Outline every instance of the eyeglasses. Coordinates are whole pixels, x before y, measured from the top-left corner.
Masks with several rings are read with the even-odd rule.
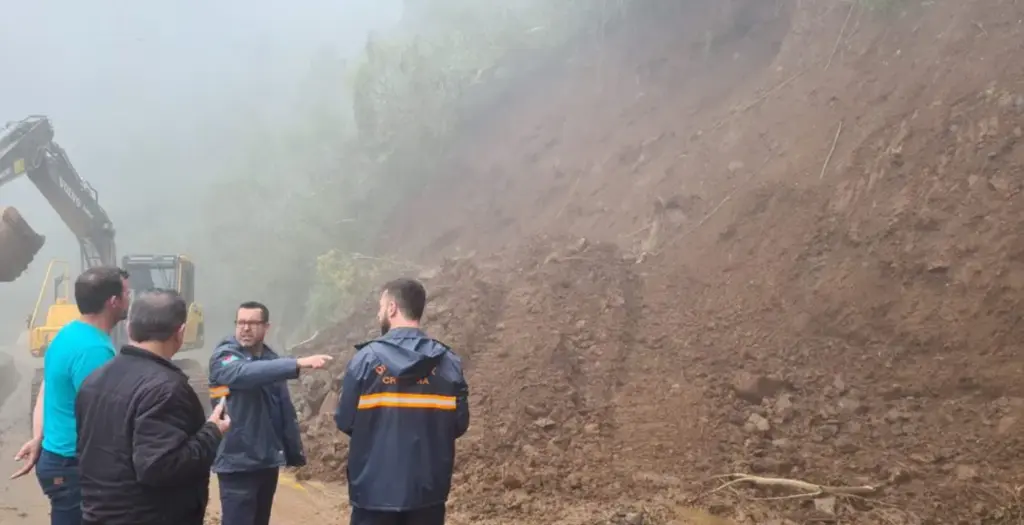
[[[253,327],[260,326],[266,324],[264,321],[252,320],[236,320],[235,323],[236,326],[245,327]]]

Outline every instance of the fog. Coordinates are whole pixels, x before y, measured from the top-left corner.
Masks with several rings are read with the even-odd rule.
[[[225,0],[217,2],[184,1],[160,4],[131,2],[57,0],[9,4],[4,9],[4,31],[0,33],[0,66],[8,75],[0,85],[0,120],[17,120],[32,114],[46,114],[54,122],[57,142],[64,147],[80,175],[99,192],[100,200],[117,228],[119,253],[196,253],[195,237],[204,230],[197,207],[207,206],[209,189],[224,178],[229,158],[247,154],[239,123],[259,118],[272,122],[296,105],[297,87],[308,76],[312,59],[322,53],[346,58],[363,49],[368,32],[395,26],[401,14],[401,0],[369,2],[317,0],[295,4]],[[31,311],[49,259],[58,257],[72,262],[73,271],[78,272],[77,242],[56,214],[26,178],[0,188],[0,205],[16,206],[36,230],[48,238],[26,275],[0,288],[0,342],[14,338]],[[217,266],[216,261],[196,261],[202,282],[231,269]],[[225,317],[209,310],[212,305],[223,308],[225,302],[209,296],[201,286],[196,291],[213,319]],[[215,334],[225,326],[209,326]],[[275,249],[270,238],[266,250]]]
[[[106,2],[82,4],[64,0],[9,8],[5,20],[16,20],[0,37],[0,65],[17,73],[17,81],[3,83],[0,118],[13,121],[31,114],[47,114],[78,173],[95,188],[117,231],[118,254],[188,254],[196,261],[196,296],[206,313],[208,340],[229,331],[235,304],[255,299],[269,303],[278,334],[302,337],[343,317],[382,277],[413,269],[376,256],[392,213],[435,176],[445,172],[466,124],[502,105],[501,98],[559,52],[603,32],[608,21],[630,4],[630,0],[481,2],[469,0],[316,1],[295,6],[228,0],[211,4],[188,2],[160,6]],[[0,289],[0,342],[17,337],[33,307],[49,259],[69,260],[78,272],[77,241],[27,179],[0,189],[0,205],[15,206],[48,242],[26,274]]]

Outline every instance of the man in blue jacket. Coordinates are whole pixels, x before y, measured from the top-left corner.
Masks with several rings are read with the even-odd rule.
[[[469,425],[468,388],[459,358],[445,345],[427,336],[419,327],[426,303],[426,292],[419,282],[409,279],[398,279],[383,286],[378,316],[382,337],[356,346],[357,352],[347,366],[335,418],[338,429],[351,437],[347,469],[352,525],[443,525],[453,470],[456,439],[465,434]]]
[[[213,403],[226,402],[226,411],[231,417],[233,430],[221,441],[212,471],[218,475],[223,525],[269,525],[279,470],[282,466],[303,466],[305,461],[296,412],[287,388],[287,380],[297,378],[301,369],[322,368],[331,360],[330,356],[318,355],[301,358],[280,357],[264,344],[269,325],[269,309],[259,302],[245,302],[237,310],[235,334],[220,343],[211,357],[209,370],[210,396]]]

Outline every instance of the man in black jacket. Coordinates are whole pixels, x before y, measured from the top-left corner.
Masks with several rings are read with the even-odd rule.
[[[136,297],[128,321],[130,344],[123,347],[119,355],[88,377],[83,384],[76,401],[79,458],[84,525],[199,525],[203,523],[208,497],[210,470],[223,435],[231,425],[222,405],[205,422],[203,405],[188,383],[188,377],[169,360],[182,346],[187,304],[175,291],[151,290]]]

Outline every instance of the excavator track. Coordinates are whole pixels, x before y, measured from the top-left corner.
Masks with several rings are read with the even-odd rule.
[[[45,237],[36,233],[14,207],[0,207],[0,282],[11,282],[20,276],[28,267],[42,247],[45,241]]]

